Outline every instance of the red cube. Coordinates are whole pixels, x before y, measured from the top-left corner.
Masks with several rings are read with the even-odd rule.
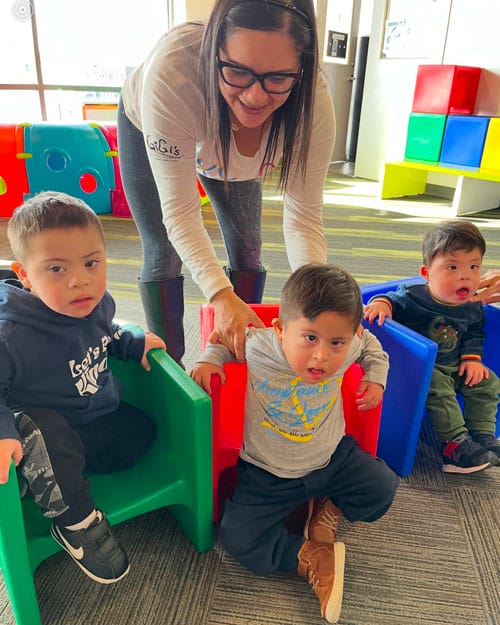
[[[481,72],[481,68],[475,67],[451,65],[420,65],[418,69],[412,108],[412,112],[443,114],[453,114],[468,115],[473,113],[475,104]]]

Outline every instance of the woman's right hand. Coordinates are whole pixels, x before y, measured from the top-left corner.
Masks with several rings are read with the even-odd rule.
[[[500,270],[496,269],[489,269],[481,278],[479,289],[484,289],[472,297],[470,301],[480,301],[486,304],[500,302]]]
[[[263,323],[254,311],[234,293],[233,289],[229,287],[220,291],[214,296],[210,302],[214,309],[215,314],[214,325],[214,329],[220,340],[235,356],[240,361],[245,361],[245,338],[246,328],[250,325],[257,327],[265,327]]]

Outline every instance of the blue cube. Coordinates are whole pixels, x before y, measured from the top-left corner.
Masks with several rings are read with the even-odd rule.
[[[440,164],[445,165],[449,164],[476,168],[480,165],[486,136],[490,119],[489,117],[473,116],[448,116],[442,143],[440,159]]]

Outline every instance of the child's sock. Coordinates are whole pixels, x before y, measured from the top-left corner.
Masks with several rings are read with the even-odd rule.
[[[87,516],[87,517],[78,523],[64,527],[71,531],[76,531],[80,530],[85,529],[90,526],[90,525],[98,516],[101,517],[100,513],[95,509]]]

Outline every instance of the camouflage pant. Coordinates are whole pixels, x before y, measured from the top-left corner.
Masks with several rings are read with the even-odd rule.
[[[156,429],[153,422],[143,413],[131,405],[121,402],[116,410],[93,420],[77,428],[72,426],[62,414],[52,409],[31,407],[16,413],[16,425],[22,441],[23,457],[18,470],[45,516],[51,518],[57,518],[57,524],[71,525],[84,519],[95,507],[90,488],[90,483],[87,473],[107,473],[128,469],[147,451],[155,437]]]
[[[34,498],[35,502],[41,507],[45,516],[52,518],[60,515],[68,510],[68,506],[64,503],[61,491],[56,481],[51,463],[46,447],[45,442],[39,429],[25,412],[17,412],[16,417],[16,426],[21,438],[23,453],[23,459],[19,465],[18,472],[25,481]]]

